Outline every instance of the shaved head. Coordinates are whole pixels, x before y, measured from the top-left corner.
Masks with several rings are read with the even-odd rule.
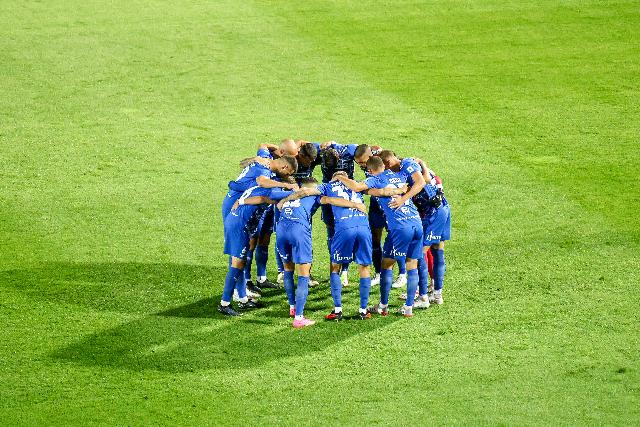
[[[295,156],[297,155],[299,150],[297,145],[296,142],[291,139],[283,139],[279,145],[279,149],[282,155],[286,155]]]

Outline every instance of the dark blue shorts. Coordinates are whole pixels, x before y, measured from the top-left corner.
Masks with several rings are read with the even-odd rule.
[[[353,260],[360,265],[370,265],[372,262],[372,237],[370,228],[366,226],[357,226],[359,227],[342,228],[336,229],[331,244],[331,261],[336,264],[343,264]]]
[[[401,259],[407,258],[412,259],[419,259],[423,253],[423,234],[422,227],[415,225],[411,225],[406,227],[388,231],[383,247],[383,254],[384,258]]]

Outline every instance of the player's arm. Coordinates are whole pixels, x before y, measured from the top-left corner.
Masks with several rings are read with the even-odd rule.
[[[263,149],[271,151],[277,150],[279,148],[278,145],[266,143],[261,143],[260,145],[259,143],[258,150],[259,150]]]
[[[408,190],[408,186],[405,182],[402,187],[398,188],[370,188],[365,192],[369,195],[376,197],[388,197],[400,195],[405,194]]]
[[[423,189],[426,184],[426,182],[421,171],[414,171],[411,176],[414,183],[411,187],[406,193],[401,196],[396,198],[391,202],[389,203],[389,207],[394,209],[399,207],[403,205],[406,201],[410,199],[419,193]]]
[[[265,188],[275,188],[279,187],[288,189],[292,190],[296,190],[300,187],[295,183],[287,183],[276,181],[265,176],[263,175],[256,178],[256,182],[260,187]]]
[[[277,205],[278,210],[282,210],[283,206],[286,202],[299,199],[310,196],[318,196],[322,194],[317,188],[310,187],[306,187],[296,191],[284,198],[279,201]]]
[[[336,197],[322,196],[320,200],[320,204],[330,204],[336,206],[348,208],[353,208],[358,210],[364,213],[368,213],[366,207],[363,203],[355,202],[342,198]]]
[[[272,204],[277,203],[268,196],[252,196],[246,198],[237,200],[232,207],[233,212],[241,205],[249,205]]]
[[[320,146],[321,149],[324,149],[332,147],[334,145],[339,145],[334,141],[327,141],[320,144]]]
[[[369,186],[364,182],[354,180],[342,175],[339,175],[333,178],[341,182],[348,188],[353,191],[359,192],[363,192],[369,189]]]

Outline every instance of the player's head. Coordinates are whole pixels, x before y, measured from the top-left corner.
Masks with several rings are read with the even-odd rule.
[[[304,167],[308,167],[316,160],[318,153],[316,147],[311,143],[304,143],[300,148],[298,153],[297,158],[299,165]]]
[[[301,187],[310,188],[316,187],[318,183],[318,181],[313,177],[309,177],[301,179],[300,184]]]
[[[322,167],[327,170],[332,170],[337,168],[339,157],[337,150],[330,148],[321,151],[321,155]]]
[[[370,146],[366,144],[360,144],[356,149],[354,155],[354,160],[362,169],[366,169],[366,165],[368,160],[373,154]]]
[[[380,158],[384,164],[385,168],[388,169],[392,169],[396,167],[396,166],[400,164],[400,158],[399,160],[393,151],[389,150],[382,150],[379,155]]]
[[[283,139],[280,144],[279,147],[280,155],[283,156],[287,155],[292,156],[296,156],[298,153],[298,146],[294,140],[290,139]]]
[[[285,155],[271,162],[271,170],[278,174],[278,175],[282,177],[286,177],[294,173],[297,169],[297,161],[295,157],[287,155]]]
[[[380,157],[372,156],[367,160],[366,167],[369,173],[373,175],[378,175],[385,171],[385,165]]]
[[[336,171],[332,176],[332,181],[335,181],[338,176],[341,176],[348,177],[348,176],[347,172],[343,171]]]

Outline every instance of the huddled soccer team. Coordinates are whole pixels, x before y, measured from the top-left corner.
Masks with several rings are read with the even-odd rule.
[[[319,208],[327,230],[327,241],[330,257],[330,288],[335,308],[324,317],[329,320],[342,320],[342,286],[348,286],[348,266],[355,261],[359,274],[360,305],[357,318],[368,319],[373,313],[385,316],[389,313],[389,296],[392,287],[406,287],[405,302],[398,311],[406,317],[413,317],[413,309],[443,303],[442,290],[445,271],[444,242],[450,239],[450,207],[444,195],[441,179],[420,159],[413,157],[398,158],[392,151],[364,144],[341,145],[333,141],[321,143],[286,139],[278,145],[260,144],[256,156],[241,161],[244,168],[236,180],[229,182],[229,190],[222,204],[222,217],[224,221],[224,253],[229,256],[229,266],[218,311],[227,315],[239,316],[242,310],[256,308],[262,289],[280,287],[267,279],[267,265],[271,235],[275,232],[275,254],[279,273],[278,278],[284,286],[295,328],[310,326],[315,322],[304,317],[304,309],[310,286],[315,282],[311,275],[312,263],[312,217]],[[370,288],[378,285],[380,289],[380,303],[369,306]],[[354,181],[355,163],[363,170],[367,178],[363,181]],[[312,175],[316,166],[320,166],[323,183],[318,183]],[[256,264],[257,280],[253,282],[251,274],[254,259]],[[397,262],[400,274],[393,283],[393,268]],[[365,207],[364,195],[370,196],[369,208]],[[236,300],[238,309],[231,307],[232,300]],[[376,272],[371,278],[371,264]],[[386,238],[381,241],[386,228]]]

